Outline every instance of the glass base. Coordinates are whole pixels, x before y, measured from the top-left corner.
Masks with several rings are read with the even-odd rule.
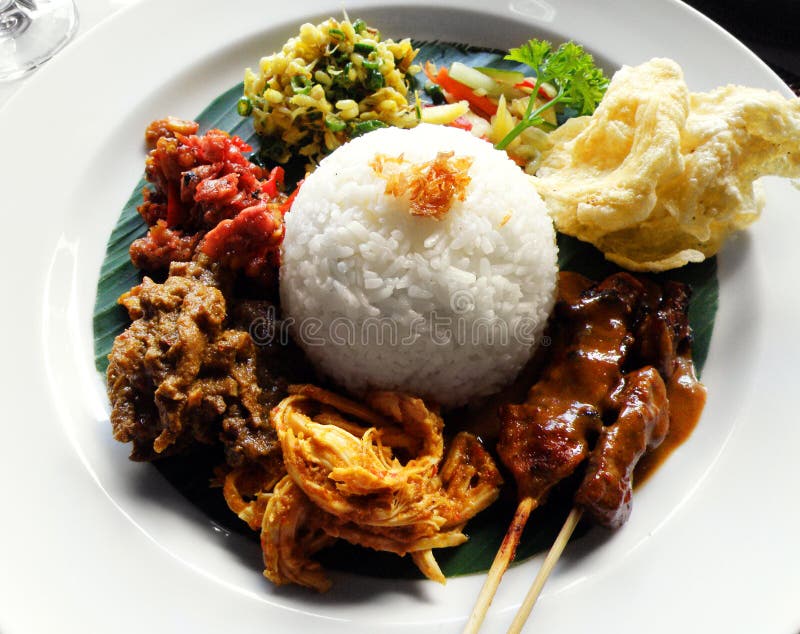
[[[77,30],[78,22],[77,12],[73,0],[17,0],[12,2],[0,1],[0,81],[6,81],[20,78],[50,58],[68,42]]]

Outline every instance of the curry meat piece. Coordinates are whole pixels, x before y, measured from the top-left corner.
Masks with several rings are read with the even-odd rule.
[[[611,405],[607,396],[622,378],[622,365],[633,340],[630,330],[635,309],[644,289],[633,277],[621,275],[594,288],[583,278],[562,276],[555,317],[554,350],[541,378],[531,389],[525,404],[505,406],[501,412],[501,432],[497,448],[502,461],[512,472],[517,482],[520,496],[542,500],[553,485],[571,474],[590,452],[590,440],[598,435],[603,424],[603,416]]]
[[[197,262],[171,264],[169,276],[162,285],[147,279],[120,298],[120,302],[128,311],[133,322],[115,341],[108,360],[107,387],[112,407],[111,420],[115,440],[132,443],[131,459],[149,460],[179,452],[195,444],[223,444],[227,463],[231,466],[280,460],[280,451],[275,432],[269,423],[269,410],[285,393],[285,388],[259,366],[256,346],[247,331],[226,327],[227,308],[217,275]],[[258,379],[268,381],[267,389],[262,389]]]

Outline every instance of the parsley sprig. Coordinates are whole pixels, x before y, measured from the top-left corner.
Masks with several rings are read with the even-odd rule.
[[[528,127],[547,124],[541,115],[546,109],[557,107],[574,109],[579,115],[592,114],[605,93],[609,81],[601,69],[596,66],[592,56],[579,45],[572,42],[563,43],[554,51],[550,42],[543,40],[533,39],[520,47],[511,49],[504,59],[525,64],[535,70],[536,80],[525,113],[520,122],[496,145],[497,149],[504,149]],[[558,89],[555,97],[535,108],[540,87],[546,82],[552,84]]]

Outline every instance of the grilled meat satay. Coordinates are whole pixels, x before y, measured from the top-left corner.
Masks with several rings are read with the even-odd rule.
[[[575,504],[586,511],[594,522],[608,528],[617,528],[626,522],[632,509],[633,472],[641,457],[661,444],[669,431],[669,403],[665,381],[669,381],[679,365],[691,360],[690,331],[688,320],[689,290],[684,284],[668,280],[663,286],[651,282],[646,284],[647,291],[641,316],[635,329],[635,341],[629,363],[642,367],[625,375],[612,398],[619,412],[616,422],[603,428],[594,449],[590,455],[586,473],[575,495]]]
[[[572,474],[581,462],[590,457],[590,467],[577,500],[599,524],[610,527],[622,525],[629,515],[632,472],[641,456],[662,442],[669,428],[669,410],[664,381],[669,380],[682,358],[690,354],[690,331],[688,321],[688,288],[674,281],[661,285],[622,273],[611,276],[598,285],[592,285],[584,277],[562,272],[555,348],[544,374],[531,389],[525,404],[506,406],[501,413],[502,425],[498,453],[517,480],[520,498],[530,497],[538,502],[558,482]],[[607,426],[603,421],[613,417],[617,421]]]
[[[632,355],[632,361],[636,367],[654,366],[666,382],[670,379],[679,362],[678,356],[691,356],[691,334],[688,317],[690,290],[685,284],[673,281],[668,281],[661,285],[651,282],[647,283],[648,292],[642,315],[636,328],[634,349]]]
[[[668,435],[657,447],[649,448],[635,466],[635,476],[640,481],[654,471],[667,456],[688,437],[695,425],[705,404],[705,389],[696,376],[692,356],[692,335],[688,318],[690,290],[686,285],[671,280],[661,285],[651,284],[658,293],[652,294],[646,310],[636,330],[636,342],[631,356],[633,367],[643,367],[650,365],[656,368],[666,384],[670,410]]]
[[[688,287],[670,281],[664,285],[618,272],[596,285],[578,274],[561,272],[559,282],[559,297],[550,329],[555,343],[541,378],[531,388],[524,404],[503,406],[500,411],[499,456],[517,481],[519,502],[512,522],[493,562],[464,631],[468,634],[477,633],[532,510],[542,502],[552,487],[571,474],[588,458],[587,470],[575,498],[576,503],[511,627],[521,628],[551,569],[585,510],[597,523],[614,528],[625,522],[631,511],[633,471],[641,457],[664,441],[669,429],[669,405],[665,380],[695,376],[684,369],[687,361],[691,367],[691,341],[688,320]]]
[[[559,295],[551,325],[553,349],[540,379],[530,388],[526,402],[520,405],[506,405],[500,409],[500,431],[497,448],[501,460],[512,473],[517,483],[519,502],[510,526],[493,562],[464,631],[465,634],[473,634],[478,631],[506,568],[513,558],[523,530],[531,511],[542,502],[552,487],[573,472],[590,455],[592,440],[598,436],[603,426],[603,419],[614,405],[609,397],[622,378],[624,364],[633,341],[632,331],[637,311],[646,290],[637,279],[627,273],[618,273],[597,284],[577,274],[562,272],[559,278]]]
[[[611,395],[623,376],[623,367],[634,340],[632,334],[638,306],[645,294],[645,287],[631,275],[624,273],[615,274],[597,285],[574,273],[561,273],[554,347],[551,358],[540,379],[530,390],[526,402],[520,405],[507,405],[501,409],[501,427],[497,450],[502,461],[516,478],[519,499],[531,498],[537,506],[554,485],[572,473],[590,455],[592,442],[601,433],[604,417],[616,408]]]
[[[594,450],[590,454],[585,476],[575,495],[575,504],[585,510],[595,523],[610,528],[617,528],[626,522],[632,509],[632,478],[634,469],[640,458],[663,441],[669,429],[669,405],[664,381],[654,367],[650,366],[625,375],[618,395],[613,398],[619,403],[619,415],[615,423],[603,427]]]

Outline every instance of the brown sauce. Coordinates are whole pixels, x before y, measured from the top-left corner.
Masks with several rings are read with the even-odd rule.
[[[669,403],[669,429],[665,438],[656,448],[642,456],[633,472],[632,482],[638,486],[660,467],[677,447],[687,440],[696,426],[704,407],[706,399],[706,390],[696,377],[693,363],[690,354],[679,354],[670,359],[669,367],[674,369],[666,383],[666,398]],[[529,391],[531,385],[542,379],[542,373],[547,374],[552,352],[543,345],[536,356],[516,381],[498,394],[479,405],[475,405],[455,413],[452,418],[458,422],[459,428],[465,428],[478,436],[490,445],[498,438],[501,426],[498,411],[501,405],[521,402],[530,397]],[[585,279],[575,275],[561,273],[559,282],[561,298],[579,298],[585,287]],[[575,389],[575,381],[558,380],[555,384],[569,390]]]
[[[693,364],[690,358],[678,357],[677,366],[667,386],[670,412],[670,422],[668,434],[660,445],[641,459],[634,472],[634,481],[636,486],[641,485],[648,477],[654,473],[676,448],[686,441],[696,426],[706,402],[706,390],[696,377]]]
[[[666,461],[673,451],[687,440],[697,425],[706,402],[706,389],[696,378],[693,365],[690,359],[679,358],[677,368],[667,386],[670,411],[670,426],[666,438],[657,448],[643,456],[636,468],[634,474],[635,487],[641,485]],[[471,407],[460,413],[460,429],[465,429],[481,437],[483,441],[493,444],[497,437],[500,423],[497,410],[500,403],[521,401],[524,388],[519,388],[516,381],[512,386],[478,406]],[[517,383],[530,385],[530,379],[526,377]]]

